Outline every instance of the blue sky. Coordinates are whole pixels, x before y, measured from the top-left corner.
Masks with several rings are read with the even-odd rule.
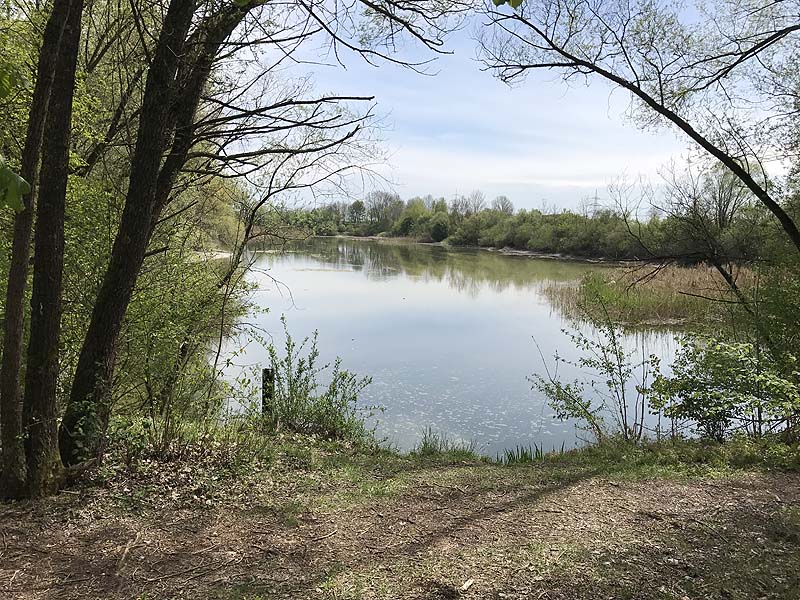
[[[441,56],[427,69],[436,75],[428,76],[385,62],[374,68],[358,57],[342,55],[346,66],[299,66],[313,73],[318,91],[376,96],[378,114],[383,115],[382,143],[389,156],[388,165],[380,170],[391,182],[383,186],[392,188],[404,198],[428,194],[450,198],[455,194],[481,189],[489,199],[501,194],[509,196],[517,208],[536,208],[544,205],[575,209],[585,199],[596,195],[607,199],[606,185],[623,174],[630,178],[642,175],[656,181],[659,167],[686,152],[687,143],[670,131],[641,131],[623,117],[629,101],[627,95],[597,80],[589,86],[577,81],[568,86],[554,73],[538,73],[512,88],[480,69],[471,27],[453,34],[446,47],[454,54]],[[424,57],[415,49],[400,49],[400,56]]]

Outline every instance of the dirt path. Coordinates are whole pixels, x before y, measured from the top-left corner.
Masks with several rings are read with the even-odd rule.
[[[270,471],[223,483],[213,492],[180,482],[180,470],[141,480],[123,480],[72,491],[47,502],[0,507],[0,599],[166,598],[268,599],[277,598],[505,598],[509,599],[638,598],[800,598],[800,542],[795,520],[800,510],[800,475],[748,473],[715,480],[616,480],[580,472],[562,476],[554,467],[474,465],[420,468],[389,473],[344,465],[324,472],[300,471],[279,476]]]

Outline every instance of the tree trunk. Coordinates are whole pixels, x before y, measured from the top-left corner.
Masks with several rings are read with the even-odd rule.
[[[156,199],[156,190],[161,160],[167,142],[175,89],[175,77],[196,4],[190,0],[171,0],[160,34],[152,63],[148,72],[125,206],[105,277],[97,298],[79,357],[69,400],[59,434],[59,443],[62,460],[68,465],[74,465],[99,455],[111,407],[108,392],[121,327],[146,250]]]
[[[111,413],[109,389],[120,331],[155,223],[169,199],[176,177],[184,165],[193,141],[194,117],[214,61],[222,44],[257,1],[242,5],[233,3],[200,24],[186,42],[195,4],[173,0],[168,11],[147,80],[128,192],[119,231],[112,250],[111,261],[95,305],[91,321],[79,357],[69,403],[61,428],[60,441],[62,459],[70,466],[101,455],[103,438]],[[161,157],[168,146],[171,133],[174,137],[162,167]]]
[[[20,392],[20,374],[24,341],[24,306],[30,256],[33,218],[42,141],[59,50],[71,2],[56,2],[46,25],[38,60],[37,73],[22,156],[21,175],[31,186],[31,192],[23,199],[24,209],[15,217],[11,258],[6,295],[2,363],[0,370],[0,444],[2,448],[2,462],[0,466],[0,494],[5,497],[15,498],[24,495],[26,486],[26,465]]]
[[[31,328],[28,350],[24,399],[30,419],[28,425],[28,493],[34,497],[56,491],[62,466],[58,450],[58,426],[57,386],[59,371],[59,349],[64,251],[64,217],[69,168],[69,155],[73,99],[80,38],[83,0],[72,0],[66,25],[63,32],[49,104],[46,124],[47,136],[43,142],[39,197],[37,202],[31,312]]]

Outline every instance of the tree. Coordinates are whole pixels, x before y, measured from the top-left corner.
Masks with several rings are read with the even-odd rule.
[[[492,202],[492,209],[499,212],[509,215],[513,215],[514,211],[514,206],[508,197],[504,195],[500,195],[495,198]]]
[[[652,211],[661,219],[659,228],[649,228],[635,217],[636,207],[630,207],[629,198],[636,188],[619,181],[609,188],[628,233],[643,252],[642,257],[655,262],[654,266],[639,278],[643,280],[651,277],[661,269],[673,263],[691,264],[704,263],[713,267],[724,281],[724,285],[746,311],[753,313],[752,304],[738,284],[737,269],[746,264],[752,264],[764,257],[769,230],[768,213],[741,180],[719,163],[711,163],[679,170],[670,167],[662,173],[663,189],[657,200],[655,191],[646,185],[639,193],[649,200]]]
[[[35,495],[49,490],[59,462],[54,447],[56,420],[55,379],[58,369],[58,321],[60,317],[60,271],[62,263],[59,251],[63,238],[63,208],[66,183],[67,156],[76,55],[80,34],[81,0],[58,2],[48,17],[38,61],[37,74],[22,157],[22,177],[32,184],[15,219],[11,264],[6,295],[2,370],[0,374],[0,403],[3,455],[1,488],[4,495],[15,497],[28,493]],[[32,232],[34,206],[38,180],[45,186],[46,193],[39,204],[37,221],[44,227],[36,239],[34,310],[35,329],[28,355],[35,361],[28,371],[25,400],[31,408],[26,413],[31,422],[23,422],[22,401],[19,394],[19,382],[24,346],[24,302]],[[46,128],[50,129],[41,172],[43,137]],[[22,443],[28,428],[29,443],[26,453]]]
[[[173,108],[177,85],[173,85],[194,14],[194,3],[171,0],[148,74],[141,111],[148,118],[140,119],[125,206],[120,224],[120,233],[115,240],[111,259],[81,350],[68,404],[62,422],[59,439],[62,460],[69,465],[85,461],[98,453],[109,414],[108,389],[113,368],[117,340],[140,266],[144,258],[156,210],[159,182],[165,187],[176,174],[170,163],[178,159],[171,155],[160,170],[168,134],[176,125],[178,115]],[[189,96],[193,90],[187,89],[183,99],[183,112],[193,114],[200,91],[193,97]],[[176,135],[173,145],[179,150],[189,132],[184,130],[184,136]],[[202,80],[192,82],[202,90]],[[199,71],[205,64],[195,66]]]
[[[370,222],[374,224],[380,232],[390,229],[395,220],[397,220],[405,207],[405,203],[401,200],[398,194],[380,190],[376,190],[369,193],[366,198],[367,214]]]
[[[479,190],[473,190],[466,198],[466,213],[467,215],[479,213],[486,208],[486,204],[485,195]]]
[[[789,66],[797,60],[795,38],[799,30],[794,3],[760,3],[720,1],[698,7],[696,14],[678,5],[641,0],[549,0],[523,3],[515,12],[486,7],[491,26],[481,42],[482,59],[505,82],[515,81],[536,70],[557,70],[566,81],[594,75],[632,94],[634,116],[645,126],[670,124],[683,133],[702,150],[732,172],[773,215],[795,247],[800,252],[800,229],[780,202],[779,191],[763,174],[765,158],[793,156],[796,137],[795,116],[797,96],[796,78]]]
[[[162,212],[174,197],[175,186],[186,185],[185,175],[248,176],[277,167],[284,161],[301,154],[316,154],[319,161],[354,140],[360,131],[360,117],[348,121],[344,113],[332,117],[324,114],[324,106],[344,98],[295,99],[241,110],[238,98],[258,83],[266,87],[265,75],[276,69],[286,55],[313,38],[325,35],[336,53],[341,46],[356,52],[368,60],[387,59],[399,63],[380,47],[389,48],[394,37],[405,32],[433,51],[441,45],[446,18],[466,8],[458,2],[445,5],[427,1],[391,1],[381,5],[363,3],[370,10],[364,15],[361,2],[349,6],[323,0],[276,6],[259,0],[238,0],[212,5],[172,0],[161,23],[149,28],[159,32],[145,80],[139,119],[125,204],[110,259],[81,348],[59,438],[62,458],[68,464],[77,464],[99,454],[111,410],[110,390],[122,324],[154,230],[162,218]],[[232,97],[222,101],[206,95],[219,66],[244,50],[263,46],[276,51],[264,54],[276,60],[251,84],[231,86]],[[279,142],[280,131],[292,130],[299,124],[317,132],[344,131],[324,141],[310,134],[298,147]],[[391,223],[403,208],[399,199],[386,205],[384,217]],[[246,138],[254,141],[269,134],[275,136],[273,146],[250,149]],[[282,115],[280,111],[301,110],[307,114]],[[240,135],[229,135],[232,122]]]
[[[57,393],[59,373],[59,347],[62,310],[62,284],[63,280],[65,211],[69,163],[72,111],[81,31],[83,0],[71,0],[67,19],[63,31],[47,113],[46,127],[47,135],[43,141],[40,177],[40,191],[36,208],[35,238],[30,333],[26,365],[24,399],[29,411],[28,436],[28,485],[30,495],[37,496],[57,490],[62,466],[58,450],[58,410]]]
[[[364,220],[366,213],[366,208],[364,202],[360,200],[355,200],[349,207],[349,218],[350,222],[358,224]]]
[[[460,224],[467,215],[469,210],[467,198],[462,195],[456,195],[450,203],[450,212],[451,222],[456,226]]]
[[[447,214],[442,212],[435,212],[431,218],[430,227],[430,235],[434,242],[440,242],[446,239],[449,234],[449,218]]]
[[[448,212],[448,206],[446,201],[443,197],[432,201],[430,208],[431,213],[443,213],[446,215]]]

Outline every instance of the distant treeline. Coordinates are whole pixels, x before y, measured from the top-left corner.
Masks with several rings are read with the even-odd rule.
[[[497,197],[490,204],[479,190],[449,201],[431,196],[404,201],[396,194],[378,191],[368,194],[364,200],[333,203],[308,211],[315,235],[387,236],[412,238],[422,242],[445,242],[450,245],[507,248],[544,253],[617,260],[649,258],[680,255],[691,260],[697,240],[685,238],[685,225],[673,216],[655,215],[645,220],[627,218],[619,211],[601,207],[582,213],[570,211],[550,212],[534,209],[515,210],[511,201],[504,196]],[[747,259],[748,249],[742,246],[736,254]],[[748,236],[754,235],[752,223],[748,222]]]

